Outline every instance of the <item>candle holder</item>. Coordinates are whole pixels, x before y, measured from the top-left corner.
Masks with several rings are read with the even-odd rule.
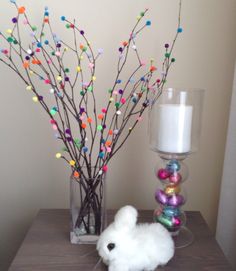
[[[186,247],[192,243],[194,239],[192,232],[186,227],[186,215],[182,208],[187,199],[185,190],[182,184],[188,177],[188,168],[183,161],[189,155],[197,150],[200,136],[202,106],[203,102],[204,91],[199,89],[179,89],[169,88],[163,92],[159,99],[151,101],[149,119],[150,146],[153,151],[157,152],[162,160],[155,169],[155,175],[163,186],[155,191],[155,198],[159,206],[154,210],[154,220],[165,226],[171,233],[175,242],[176,248]]]

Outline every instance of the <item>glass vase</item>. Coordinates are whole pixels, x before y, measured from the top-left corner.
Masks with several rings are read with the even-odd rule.
[[[90,178],[85,176],[81,176],[78,178],[71,176],[70,183],[70,201],[71,223],[71,228],[70,237],[71,243],[76,244],[94,244],[98,241],[99,236],[106,226],[106,175],[107,174],[103,173],[94,178]]]
[[[170,88],[165,90],[157,100],[151,99],[150,103],[149,120],[149,124],[150,146],[153,151],[158,153],[162,160],[155,172],[156,176],[162,184],[162,188],[158,188],[155,193],[155,197],[159,207],[154,212],[154,220],[162,224],[171,232],[175,242],[175,246],[179,248],[187,246],[193,242],[193,235],[189,229],[185,226],[186,221],[186,217],[182,207],[186,201],[186,194],[182,185],[188,176],[188,168],[182,161],[192,153],[196,152],[198,148],[201,126],[201,119],[204,90],[198,89],[182,89]]]

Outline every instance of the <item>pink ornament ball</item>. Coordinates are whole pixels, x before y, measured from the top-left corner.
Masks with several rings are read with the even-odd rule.
[[[181,226],[181,219],[177,217],[173,217],[172,220],[172,221],[175,227],[176,226],[178,227]]]
[[[169,177],[169,181],[174,184],[179,184],[182,179],[182,178],[181,174],[174,172],[176,173],[171,174]]]
[[[157,173],[157,177],[161,180],[165,180],[166,179],[170,176],[170,172],[167,170],[163,168],[162,168],[160,169],[159,169]]]

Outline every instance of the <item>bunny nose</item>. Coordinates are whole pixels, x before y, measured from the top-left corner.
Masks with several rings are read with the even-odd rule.
[[[110,251],[114,249],[115,248],[115,244],[113,243],[109,243],[107,246],[108,250]]]

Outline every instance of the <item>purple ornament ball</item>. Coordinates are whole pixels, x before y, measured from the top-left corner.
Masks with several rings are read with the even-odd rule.
[[[168,203],[168,197],[163,190],[157,189],[159,190],[156,190],[155,194],[155,198],[157,202],[164,205]]]
[[[175,195],[171,196],[168,200],[168,205],[175,207],[178,207],[184,204],[184,200],[185,201],[183,196],[181,195]]]
[[[162,168],[160,169],[159,169],[157,173],[157,177],[161,180],[165,180],[166,179],[170,176],[170,172],[167,170],[163,168]]]

